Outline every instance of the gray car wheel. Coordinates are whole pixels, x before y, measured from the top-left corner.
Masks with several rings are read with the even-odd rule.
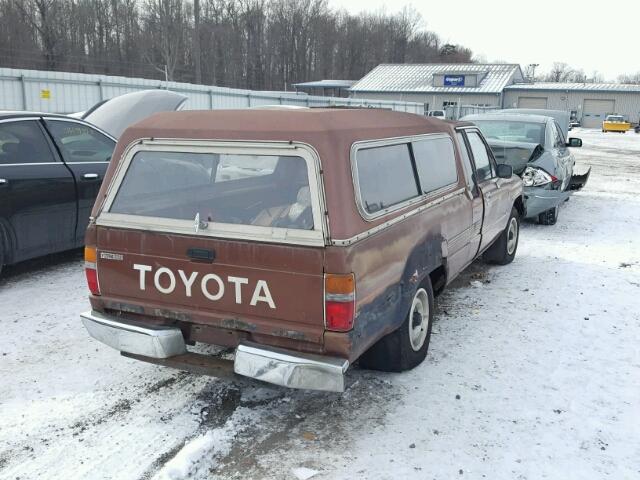
[[[483,255],[483,259],[488,262],[501,265],[505,265],[511,263],[515,257],[519,240],[520,217],[518,211],[514,208],[512,208],[511,214],[504,230],[496,240]]]

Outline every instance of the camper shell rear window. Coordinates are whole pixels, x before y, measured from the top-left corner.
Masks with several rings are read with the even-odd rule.
[[[143,146],[129,153],[121,166],[100,217],[101,221],[113,221],[122,224],[147,224],[159,230],[218,236],[243,237],[243,233],[276,241],[285,239],[293,243],[297,240],[322,240],[322,222],[320,218],[320,189],[317,182],[317,164],[310,151],[299,148],[289,148],[282,150],[273,147],[265,150],[234,148],[186,148],[181,151],[177,148],[147,148]]]

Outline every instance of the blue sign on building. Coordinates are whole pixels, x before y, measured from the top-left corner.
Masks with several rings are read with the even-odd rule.
[[[444,78],[444,86],[464,86],[465,84],[465,76],[463,75],[445,75]]]

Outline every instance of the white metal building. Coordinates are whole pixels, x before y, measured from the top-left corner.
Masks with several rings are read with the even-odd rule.
[[[567,111],[575,119],[581,122],[582,126],[590,128],[599,128],[607,114],[619,114],[624,116],[629,122],[636,123],[640,121],[640,85],[631,85],[604,83],[539,83],[505,86],[504,99],[504,108],[547,108]]]
[[[420,102],[425,104],[425,110],[441,110],[451,106],[464,105],[502,107],[502,98],[505,87],[512,84],[525,82],[519,65],[515,64],[380,64],[349,89],[353,98],[363,98]]]
[[[633,123],[640,122],[640,85],[630,85],[606,83],[551,83],[545,82],[527,83],[518,64],[381,64],[356,83],[350,90],[351,98],[360,98],[419,102],[424,104],[426,110],[439,110],[456,111],[455,106],[469,106],[511,108],[540,108],[564,110],[570,114],[571,118],[581,122],[584,127],[599,128],[607,114],[620,114]]]

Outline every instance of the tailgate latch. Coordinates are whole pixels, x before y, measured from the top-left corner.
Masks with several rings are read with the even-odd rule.
[[[209,263],[213,262],[215,258],[215,251],[207,249],[199,248],[189,248],[187,251],[187,256],[193,260],[202,261]]]

